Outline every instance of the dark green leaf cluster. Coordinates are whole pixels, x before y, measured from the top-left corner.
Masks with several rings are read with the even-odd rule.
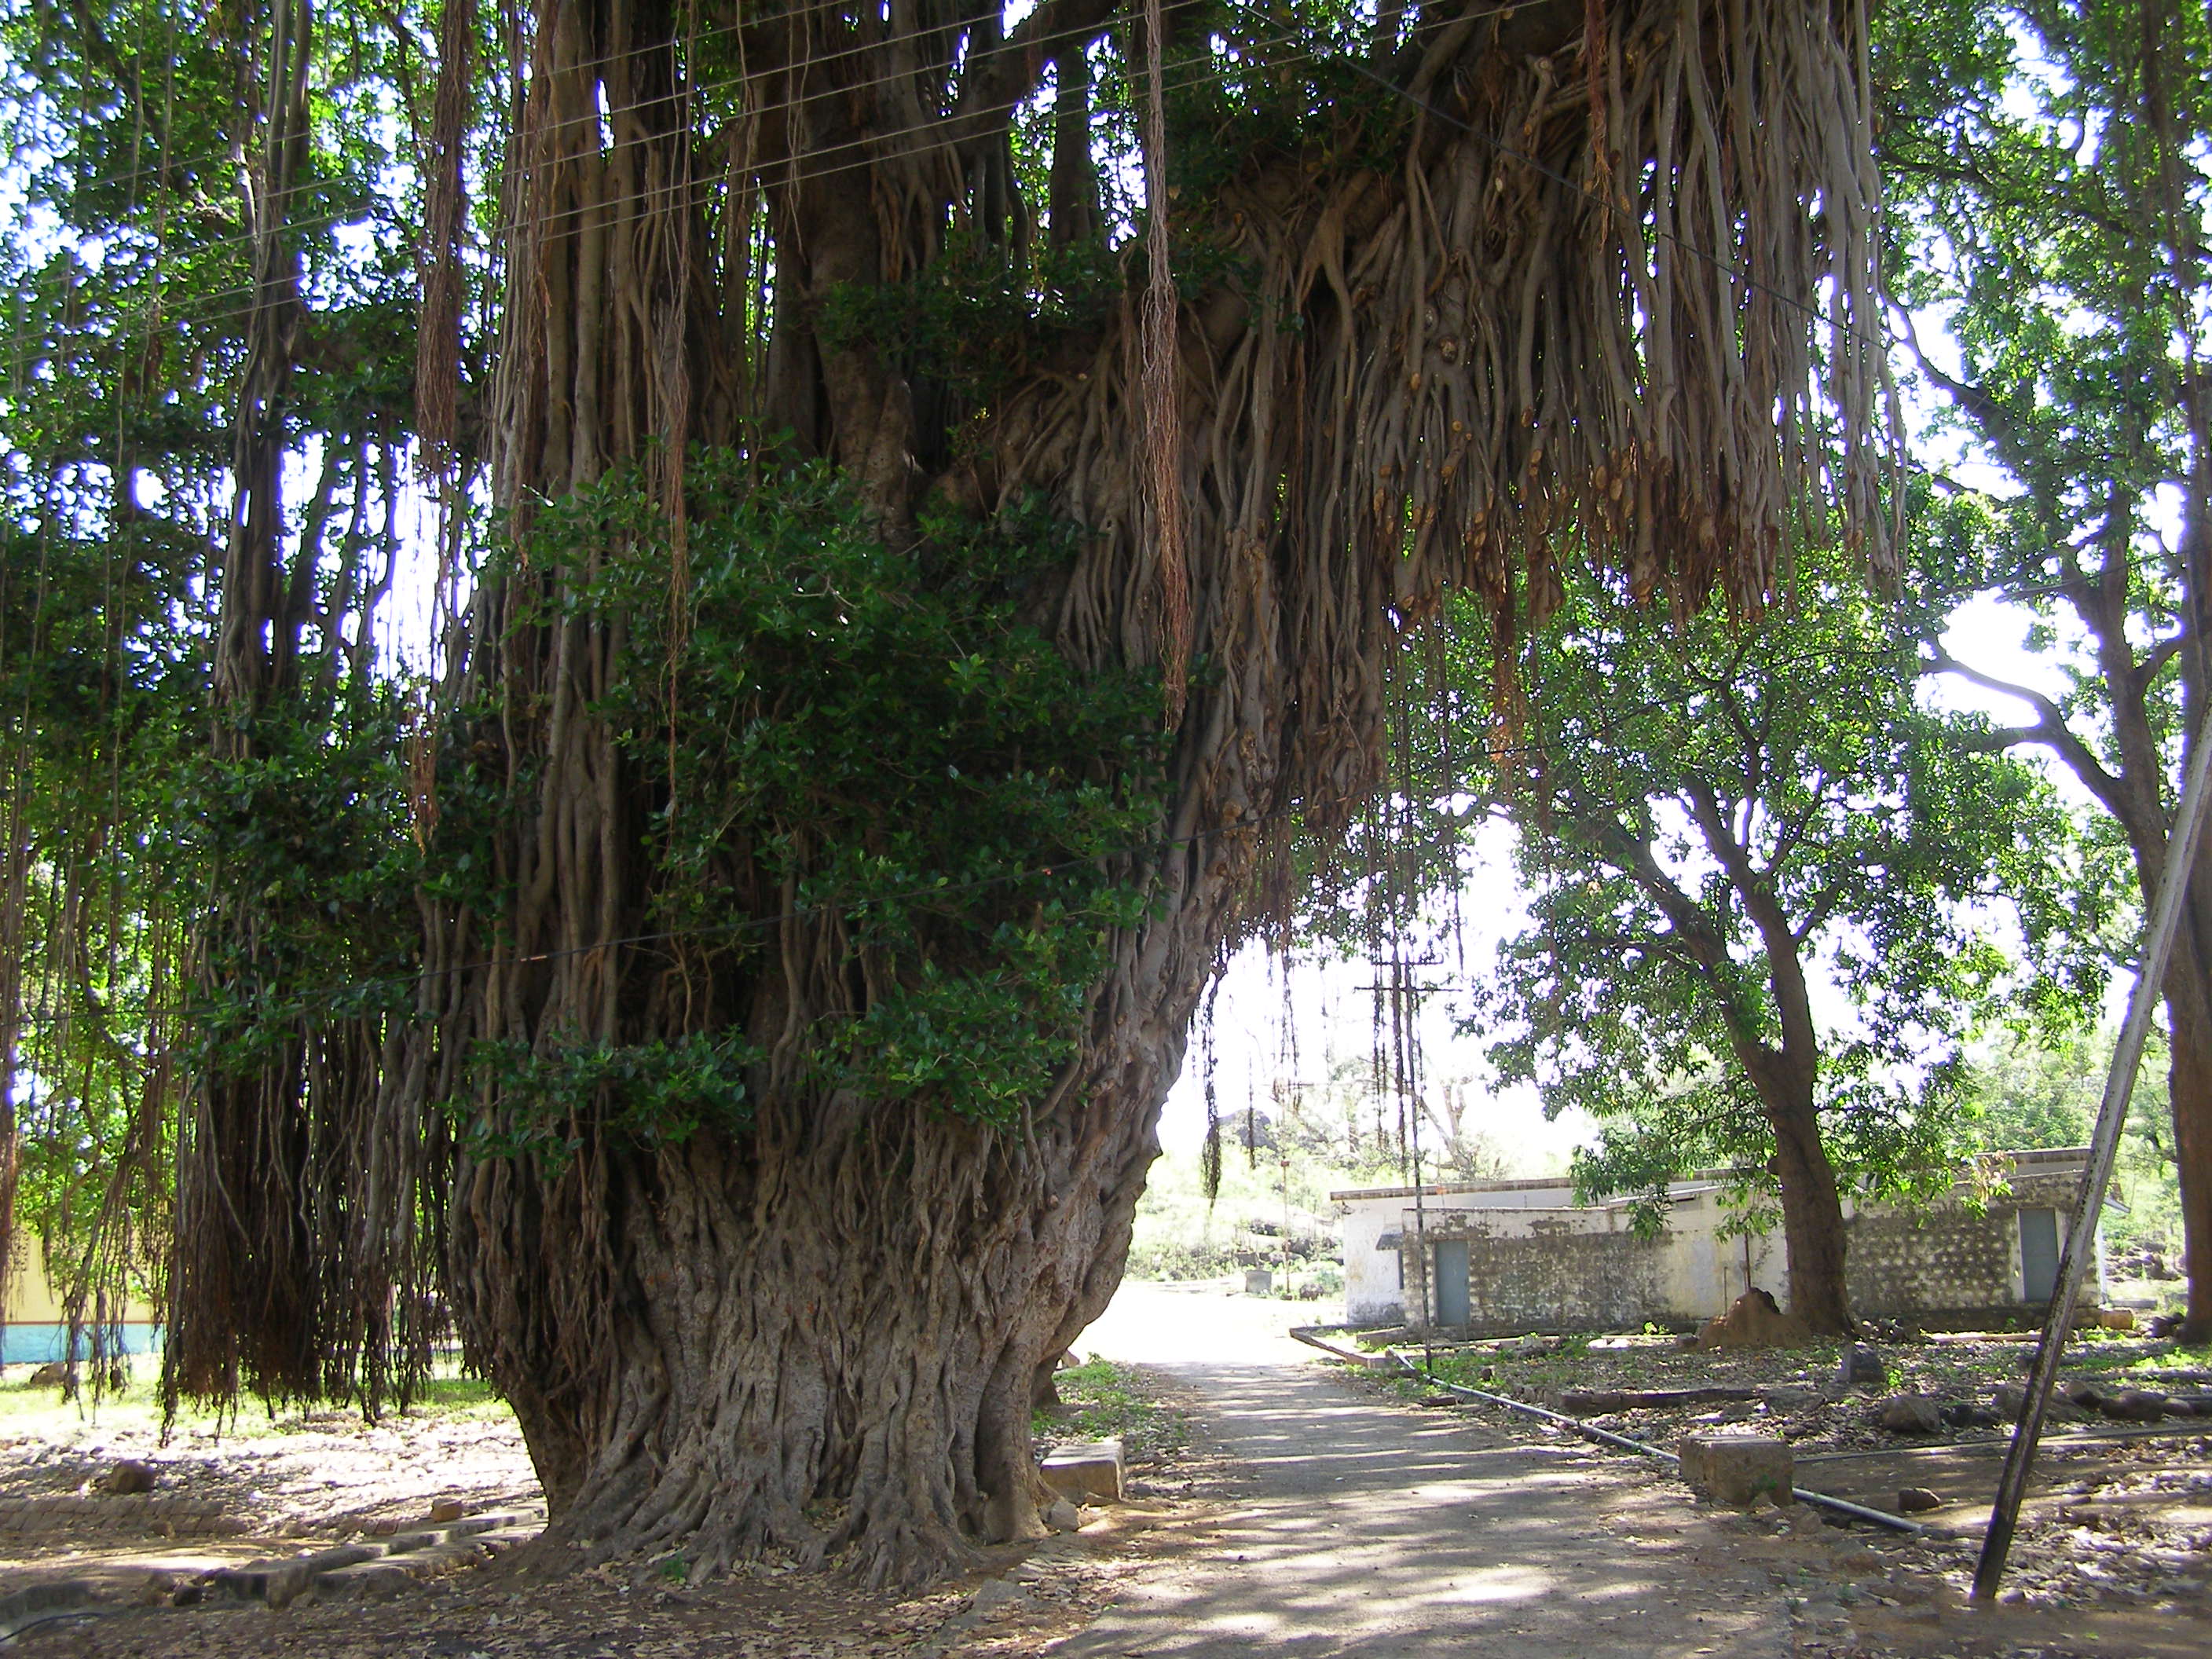
[[[725,1027],[744,1023],[744,989],[755,970],[775,971],[775,923],[793,911],[834,927],[850,996],[820,1014],[808,1036],[809,1069],[817,1085],[1005,1125],[1042,1097],[1078,1043],[1112,928],[1139,920],[1145,905],[1132,852],[1157,833],[1164,745],[1157,687],[1138,676],[1082,676],[1018,614],[1023,595],[1072,553],[1073,530],[1034,513],[983,525],[937,519],[910,550],[887,549],[827,467],[772,475],[734,453],[700,453],[688,464],[689,576],[674,578],[667,526],[633,474],[616,477],[548,510],[534,527],[528,568],[511,573],[546,596],[525,626],[574,615],[618,631],[624,642],[612,684],[597,707],[657,804],[642,831],[653,867],[649,928],[668,936],[670,957],[704,969],[730,997],[708,1016]]]
[[[745,1127],[751,1115],[744,1071],[761,1058],[758,1048],[726,1032],[633,1044],[576,1043],[533,1049],[516,1042],[487,1042],[475,1052],[478,1085],[495,1091],[508,1109],[496,1129],[487,1129],[471,1143],[471,1151],[481,1157],[536,1156],[552,1168],[564,1164],[584,1144],[574,1126],[594,1121],[605,1131],[643,1146],[681,1144],[705,1124],[732,1132]]]
[[[218,931],[203,943],[202,969],[209,982],[191,1027],[202,1046],[198,1062],[227,1073],[251,1068],[270,1046],[295,1040],[303,1016],[318,1024],[404,1013],[414,1006],[420,944],[415,900],[422,860],[410,832],[401,744],[403,710],[392,689],[360,683],[336,709],[304,696],[254,719],[249,754],[232,760],[201,757],[184,768],[171,811],[185,867],[209,872],[229,890],[250,896],[257,925],[243,935]]]
[[[1119,260],[1097,243],[1036,252],[1027,267],[1010,261],[1003,249],[977,240],[951,251],[923,271],[903,282],[873,285],[840,284],[823,307],[820,334],[830,346],[869,347],[914,381],[943,386],[969,410],[988,408],[1006,388],[1049,361],[1064,343],[1095,328],[1122,285]]]

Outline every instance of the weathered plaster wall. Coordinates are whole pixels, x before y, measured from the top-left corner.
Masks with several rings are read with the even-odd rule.
[[[1650,1241],[1634,1237],[1625,1206],[1577,1206],[1559,1182],[1522,1182],[1469,1189],[1424,1191],[1418,1212],[1407,1188],[1344,1194],[1347,1316],[1357,1322],[1420,1321],[1436,1306],[1426,1290],[1422,1238],[1463,1241],[1468,1248],[1469,1328],[1478,1334],[1635,1328],[1649,1321],[1688,1326],[1723,1312],[1752,1284],[1787,1299],[1788,1256],[1778,1231],[1765,1237],[1723,1237],[1728,1218],[1712,1182],[1678,1184],[1666,1233]],[[1854,1306],[1863,1316],[1923,1319],[2024,1314],[2018,1212],[2025,1207],[2069,1211],[2080,1171],[2063,1154],[2024,1154],[2007,1195],[1992,1199],[1979,1213],[1957,1198],[1917,1215],[1880,1206],[1847,1208],[1849,1279]],[[1398,1251],[1376,1247],[1394,1232],[1402,1240]]]
[[[1948,1203],[1917,1214],[1880,1205],[1863,1207],[1850,1217],[1846,1274],[1854,1310],[1863,1316],[1921,1319],[1990,1313],[2030,1316],[2042,1311],[2024,1299],[2019,1213],[2025,1208],[2057,1211],[2062,1229],[2071,1213],[2078,1187],[2078,1171],[2017,1174],[2008,1194],[1990,1199],[1979,1214],[1963,1203]]]
[[[1568,1218],[1552,1215],[1532,1220],[1525,1234],[1500,1236],[1478,1222],[1463,1228],[1468,1255],[1469,1328],[1497,1332],[1637,1326],[1664,1292],[1667,1242],[1638,1237],[1624,1226],[1602,1231],[1585,1230]]]
[[[1401,1259],[1397,1250],[1379,1249],[1383,1234],[1397,1226],[1396,1208],[1389,1203],[1370,1202],[1348,1205],[1340,1229],[1344,1266],[1346,1319],[1353,1324],[1386,1324],[1403,1322],[1405,1297],[1398,1281]]]

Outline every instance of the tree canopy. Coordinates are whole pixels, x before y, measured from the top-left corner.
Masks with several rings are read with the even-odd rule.
[[[1531,896],[1528,929],[1505,943],[1478,1026],[1502,1022],[1510,1032],[1492,1051],[1505,1075],[1540,1084],[1547,1112],[1578,1106],[1601,1121],[1602,1139],[1577,1160],[1577,1181],[1589,1191],[1663,1193],[1665,1182],[1704,1164],[1741,1169],[1747,1193],[1778,1194],[1790,1249],[1792,1308],[1822,1329],[1850,1329],[1839,1191],[1881,1197],[1951,1184],[1962,1146],[1958,1102],[1961,1042],[2012,967],[1992,925],[2018,917],[2037,935],[2051,931],[2056,894],[2047,868],[2068,841],[2066,817],[2030,768],[1978,751],[1979,723],[1933,713],[1919,699],[1918,646],[1901,612],[1844,572],[1808,562],[1788,610],[1753,630],[1716,613],[1677,622],[1599,582],[1579,587],[1526,652],[1521,722],[1502,787],[1520,837],[1519,873]]]
[[[1411,635],[1459,593],[1480,602],[1500,662],[1565,591],[1563,551],[1689,610],[1717,592],[1748,615],[1778,595],[1784,550],[1811,525],[1887,565],[1864,16],[1809,0],[1381,8],[1048,0],[1016,20],[996,5],[319,3],[211,9],[150,0],[113,14],[20,7],[5,24],[28,201],[7,243],[25,309],[9,390],[9,741],[20,757],[8,940],[33,939],[31,899],[99,866],[26,973],[88,1006],[125,980],[161,993],[102,1097],[175,1148],[167,1386],[175,1394],[404,1397],[443,1312],[515,1408],[556,1516],[549,1550],[687,1550],[702,1568],[772,1548],[924,1574],[1037,1525],[1027,1406],[1040,1376],[1111,1293],[1193,1006],[1228,945],[1281,917],[1298,847],[1330,848],[1386,780],[1389,688]],[[406,676],[386,648],[412,596],[420,614]],[[7,1109],[61,1095],[12,1062]],[[126,769],[98,815],[68,803]]]

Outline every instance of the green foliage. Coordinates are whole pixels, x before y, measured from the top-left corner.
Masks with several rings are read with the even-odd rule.
[[[1932,714],[1917,702],[1916,644],[1882,603],[1844,579],[1802,569],[1793,606],[1749,630],[1713,614],[1677,623],[1586,581],[1526,654],[1527,764],[1509,786],[1534,925],[1501,948],[1499,981],[1478,1008],[1502,1073],[1539,1084],[1549,1113],[1579,1106],[1607,1127],[1575,1170],[1586,1193],[1645,1192],[1702,1164],[1742,1169],[1753,1225],[1773,1141],[1762,1070],[1786,1054],[1818,1065],[1814,1096],[1830,1158],[1861,1189],[1887,1195],[1947,1187],[1962,1147],[1960,1042],[2011,978],[1986,908],[2002,902],[2033,935],[2046,929],[2055,900],[2045,861],[2068,844],[2065,820],[2033,771],[1981,751],[1978,723]]]
[[[1889,113],[1881,137],[1892,196],[1893,269],[1905,299],[1949,337],[1915,342],[1936,432],[1997,472],[1960,544],[1962,580],[1995,591],[2033,616],[2025,642],[2040,659],[2033,686],[2009,684],[1972,659],[1957,665],[1977,685],[2016,698],[2013,743],[2041,748],[2069,769],[2096,805],[2087,834],[2134,861],[2135,887],[2146,896],[2167,864],[2166,842],[2191,738],[2212,696],[2205,653],[2203,535],[2212,519],[2212,403],[2203,393],[2212,284],[2203,243],[2212,216],[2212,19],[2203,7],[2119,0],[2000,4],[1964,12],[1925,0],[1900,0],[1878,14],[1875,64]],[[2205,1105],[2186,1085],[2202,1073],[2200,991],[2177,999],[2173,1113],[2194,1115],[2194,1142],[2212,1146]],[[2183,929],[2169,987],[2202,987],[2212,968],[2199,928]],[[2102,943],[2115,965],[2132,966],[2136,929]]]
[[[673,1040],[633,1044],[568,1043],[534,1051],[515,1043],[483,1043],[476,1053],[479,1083],[495,1090],[508,1110],[498,1128],[483,1128],[471,1142],[471,1151],[479,1157],[536,1156],[556,1168],[583,1145],[573,1126],[591,1120],[631,1143],[648,1146],[680,1144],[706,1123],[730,1133],[743,1128],[751,1119],[744,1068],[760,1058],[759,1049],[732,1035],[694,1034]]]
[[[1150,1462],[1182,1449],[1188,1442],[1188,1426],[1182,1414],[1151,1397],[1139,1373],[1131,1366],[1095,1357],[1087,1363],[1055,1372],[1054,1383],[1063,1402],[1060,1411],[1047,1408],[1034,1414],[1032,1431],[1041,1446],[1060,1440],[1092,1440],[1107,1437],[1121,1437],[1128,1462]]]
[[[1390,95],[1364,67],[1374,46],[1372,20],[1332,0],[1277,0],[1264,9],[1214,0],[1181,9],[1170,21],[1164,76],[1169,183],[1179,204],[1211,201],[1224,184],[1261,161],[1304,155],[1319,171],[1351,164],[1390,165],[1389,139],[1409,118],[1405,100]],[[1136,112],[1147,88],[1115,58],[1100,81],[1101,101],[1126,122],[1127,143],[1135,149]]]
[[[252,1067],[269,1047],[295,1036],[305,996],[331,1021],[412,1009],[420,943],[414,903],[420,856],[410,836],[400,739],[404,711],[394,689],[362,684],[337,709],[310,696],[253,720],[250,752],[237,759],[199,756],[183,769],[173,807],[182,856],[233,890],[252,895],[258,924],[249,938],[211,937],[203,947],[210,997],[196,1010],[201,1062],[228,1072]]]
[[[255,761],[225,769],[206,763],[215,588],[230,523],[232,432],[254,272],[242,203],[258,111],[260,12],[161,0],[94,8],[0,7],[0,135],[15,163],[0,233],[9,337],[0,433],[0,729],[21,887],[0,934],[21,975],[0,973],[5,1095],[22,1134],[18,1220],[40,1240],[57,1287],[94,1315],[103,1297],[161,1301],[178,1101],[196,1059],[253,1057],[276,1040],[282,964],[324,986],[400,965],[389,925],[406,890],[389,844],[395,794],[374,774],[392,725],[377,695],[337,690],[367,659],[377,564],[398,539],[373,501],[390,496],[413,385],[412,181],[399,100],[420,11],[321,15],[310,67],[312,134],[285,203],[310,308],[282,412],[311,489],[292,491],[290,600],[307,637],[305,694],[266,710]],[[252,881],[269,904],[258,949],[222,960],[208,1027],[188,1026],[186,956],[211,884],[225,869]]]
[[[955,388],[972,407],[988,407],[1006,386],[1032,373],[1058,349],[1095,327],[1121,285],[1118,261],[1100,244],[1036,252],[1027,267],[1011,262],[1002,248],[969,241],[905,282],[865,287],[847,283],[834,289],[824,304],[820,328],[824,343],[833,346],[870,346],[908,376]]]
[[[537,580],[545,599],[525,625],[572,614],[617,630],[627,644],[599,708],[657,803],[644,830],[653,870],[649,926],[696,945],[696,960],[727,981],[770,962],[768,924],[780,902],[832,921],[866,993],[809,1034],[809,1066],[817,1084],[1006,1125],[1047,1093],[1054,1071],[1074,1053],[1111,928],[1139,920],[1145,902],[1124,854],[1156,831],[1164,742],[1156,690],[1135,677],[1080,676],[1016,611],[1024,584],[1071,551],[1073,531],[1032,514],[985,525],[930,520],[913,550],[887,550],[826,467],[775,476],[729,453],[695,455],[689,468],[689,579],[677,580],[665,525],[633,473],[617,475],[546,511],[510,580]],[[656,1136],[678,1132],[653,1054],[542,1048],[523,1095],[552,1109],[608,1080],[608,1064],[641,1068],[623,1084]],[[719,1039],[711,1066],[723,1119],[741,1104],[737,1079],[752,1051]],[[543,1068],[555,1052],[576,1075],[559,1084]],[[735,1005],[702,1012],[726,1028],[739,1019]],[[703,1060],[687,1049],[674,1072]]]
[[[1975,1133],[1990,1150],[2087,1146],[2100,1108],[2118,1032],[2111,1027],[2079,1029],[2042,1041],[2017,1034],[2002,1033],[1978,1055],[1968,1082]],[[2125,1209],[2108,1215],[2104,1226],[2108,1238],[2168,1250],[2179,1248],[2181,1232],[2164,1036],[2154,1030],[2138,1073],[2114,1173],[2115,1192]]]
[[[1921,375],[1936,404],[1931,438],[1957,434],[1969,453],[2001,470],[1990,494],[1958,493],[1950,504],[1953,583],[1992,589],[2034,616],[2026,643],[2045,659],[2040,683],[2056,689],[2046,708],[2029,704],[2014,740],[2047,747],[2075,774],[2101,809],[2087,830],[2112,846],[2137,850],[2162,839],[2178,789],[2183,715],[2191,665],[2188,556],[2175,522],[2201,517],[2212,410],[2185,389],[2202,368],[2212,276],[2196,250],[2212,206],[2212,24],[2201,7],[2148,8],[2131,0],[1967,9],[1903,0],[1878,12],[1875,67],[1888,109],[1881,135],[1893,200],[1893,268],[1902,297],[1949,336],[1922,341]],[[2133,950],[2132,931],[2105,943],[2117,959]]]

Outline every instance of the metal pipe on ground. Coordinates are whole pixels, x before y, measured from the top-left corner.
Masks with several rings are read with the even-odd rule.
[[[1561,1413],[1505,1396],[1443,1381],[1393,1349],[1385,1352],[1407,1371],[1432,1386],[1480,1402],[1496,1406],[1569,1430],[1595,1442],[1679,1467],[1678,1455]],[[1812,1505],[1916,1536],[1927,1531],[1923,1525],[1898,1516],[1801,1487],[1792,1487],[1793,1498]],[[1318,1328],[1294,1328],[1289,1334],[1296,1340],[1339,1358],[1364,1365],[1372,1358],[1325,1341],[1314,1334]]]

